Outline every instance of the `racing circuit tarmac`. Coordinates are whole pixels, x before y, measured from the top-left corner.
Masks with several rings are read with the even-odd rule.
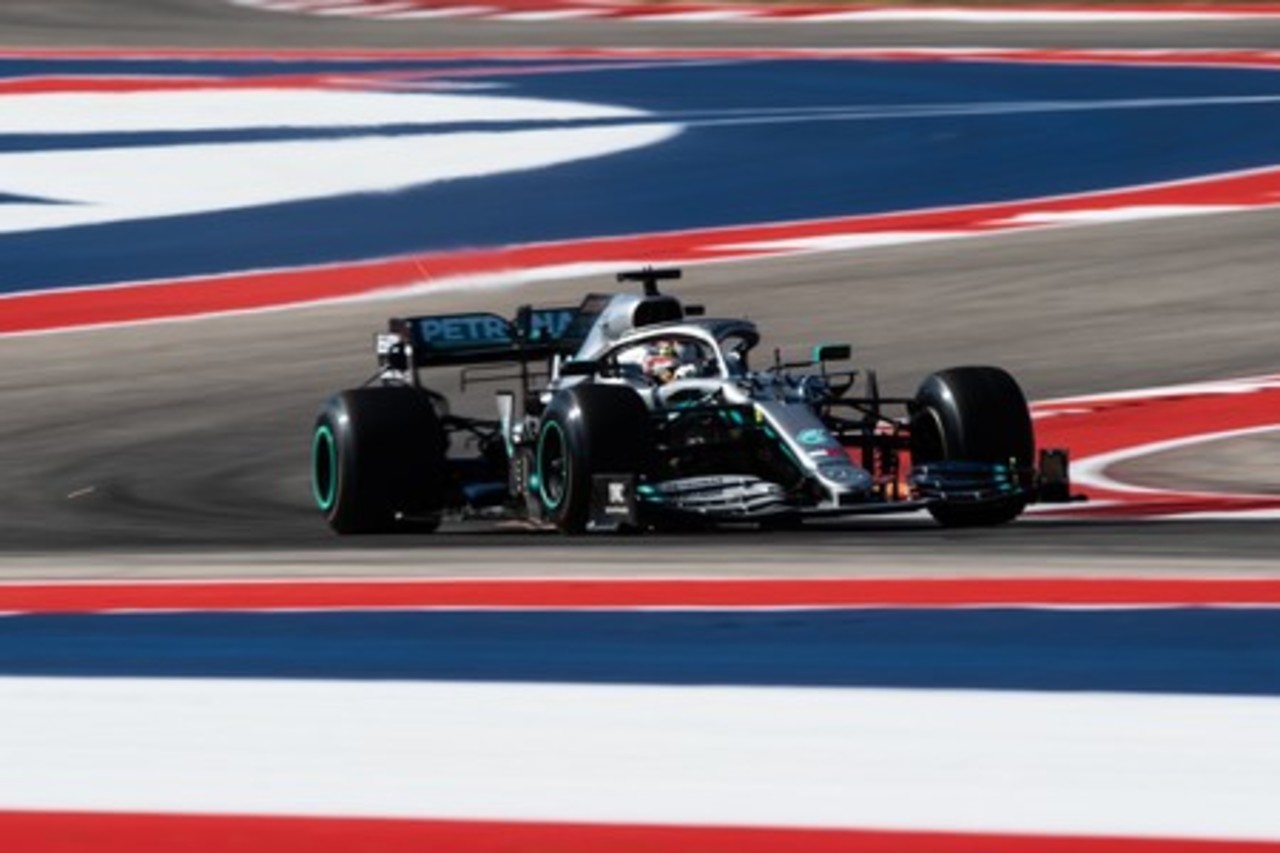
[[[567,542],[555,535],[471,526],[429,538],[333,539],[309,503],[305,440],[317,405],[330,392],[363,381],[372,370],[369,337],[391,314],[511,309],[527,301],[562,304],[609,283],[596,278],[473,292],[451,290],[420,297],[129,328],[0,339],[0,448],[0,563],[7,578],[207,574],[444,574],[719,574],[870,574],[980,570],[1103,573],[1114,569],[1243,573],[1272,570],[1280,526],[1275,522],[1030,521],[991,531],[941,531],[926,521],[851,521],[791,534],[732,531],[721,534]],[[924,245],[690,268],[680,294],[761,323],[769,347],[848,339],[859,364],[878,368],[887,393],[910,393],[924,373],[953,364],[997,362],[1011,370],[1035,399],[1275,372],[1280,331],[1280,212],[1269,211],[953,240]],[[522,44],[870,45],[937,44],[1210,47],[1274,46],[1280,23],[1035,28],[874,25],[831,27],[682,26],[677,28],[632,23],[516,26],[487,23],[377,24],[268,15],[197,0],[116,0],[105,17],[99,2],[17,2],[0,8],[0,41],[7,46],[488,46]],[[1273,492],[1280,477],[1272,441],[1255,439],[1142,462],[1141,480]]]
[[[1280,20],[1203,21],[1191,23],[1108,22],[1093,24],[950,24],[882,22],[788,24],[779,26],[753,24],[572,21],[508,23],[443,20],[373,22],[264,13],[228,5],[222,0],[114,0],[109,5],[95,0],[7,0],[0,9],[0,41],[9,46],[65,47],[146,46],[189,47],[354,48],[462,48],[515,46],[780,47],[926,46],[1152,48],[1273,48],[1277,43]]]

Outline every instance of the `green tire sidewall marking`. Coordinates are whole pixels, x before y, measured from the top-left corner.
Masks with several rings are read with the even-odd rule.
[[[537,470],[539,495],[544,505],[549,509],[554,510],[558,508],[563,501],[568,490],[570,473],[570,463],[563,430],[557,422],[548,420],[539,437],[537,456]],[[553,428],[559,437],[560,447],[564,465],[560,494],[554,499],[547,493],[547,478],[543,467],[544,461],[544,448],[547,435]]]
[[[321,424],[314,432],[312,454],[313,461],[312,476],[313,495],[319,508],[326,513],[334,506],[336,499],[338,478],[336,442],[332,431],[327,424]],[[322,494],[319,475],[318,475],[322,452],[327,458],[329,476],[326,490]]]

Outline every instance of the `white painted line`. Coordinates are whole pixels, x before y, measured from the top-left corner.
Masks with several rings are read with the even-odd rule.
[[[425,9],[390,14],[382,16],[381,20],[424,20],[463,17],[477,17],[495,14],[500,10],[490,6],[468,5],[460,5]]]
[[[672,113],[663,118],[680,121],[691,127],[733,126],[820,121],[868,121],[945,118],[957,116],[993,116],[1075,112],[1189,108],[1226,105],[1269,106],[1280,103],[1280,95],[1240,96],[1039,101],[975,102],[900,105],[877,104],[816,107],[812,108],[706,111],[688,114]]]
[[[356,816],[868,828],[1234,839],[1280,839],[1280,809],[1275,809],[1275,780],[1280,778],[1280,698],[967,691],[238,680],[2,678],[0,692],[5,721],[0,730],[0,809]]]
[[[1280,420],[1274,424],[1182,437],[1122,449],[1083,458],[1072,463],[1071,478],[1074,484],[1089,488],[1104,489],[1115,492],[1144,495],[1172,495],[1196,497],[1233,498],[1275,498],[1275,495],[1254,495],[1231,492],[1217,493],[1189,492],[1178,489],[1161,489],[1132,485],[1116,480],[1107,474],[1107,469],[1121,463],[1150,455],[1205,443],[1252,436],[1280,430]]]
[[[520,11],[499,13],[492,16],[495,20],[513,22],[548,22],[577,19],[596,18],[613,14],[611,10],[600,8],[566,8],[529,11]]]
[[[991,224],[1012,226],[1027,225],[1049,225],[1102,224],[1244,211],[1252,208],[1241,205],[1137,205],[1137,206],[1067,211],[1026,212],[1006,219],[992,220]]]
[[[311,13],[318,16],[339,16],[362,17],[372,16],[374,7],[367,4],[357,3],[334,6],[314,9]]]
[[[299,11],[324,16],[378,17],[389,14],[421,8],[418,4],[401,0],[265,0],[256,0],[245,5],[258,5],[276,11]]]
[[[293,12],[304,12],[313,7],[313,3],[309,0],[227,0],[233,5],[270,11]]]
[[[728,22],[751,19],[759,17],[761,13],[754,9],[720,9],[713,8],[704,10],[667,13],[646,13],[625,16],[627,20],[650,22],[673,23],[718,22]]]
[[[0,112],[0,133],[97,134],[288,128],[367,128],[376,132],[381,125],[414,123],[425,126],[459,123],[496,123],[604,118],[647,118],[647,112],[601,104],[496,95],[416,94],[313,89],[211,90],[193,92],[149,91],[122,95],[111,93],[32,94],[20,96],[21,108]]]
[[[414,3],[394,2],[388,2],[380,5],[370,10],[369,17],[377,18],[384,17],[387,15],[400,13],[421,8]]]
[[[353,7],[369,5],[358,0],[269,0],[259,5],[278,11],[293,11],[314,14],[324,14],[330,9],[342,7]]]
[[[1081,407],[1091,411],[1090,404],[1142,399],[1182,396],[1227,395],[1246,394],[1269,390],[1280,389],[1280,374],[1190,383],[1102,393],[1085,396],[1050,399],[1036,402],[1036,410],[1056,409],[1063,406]]]
[[[716,245],[708,247],[708,251],[736,251],[819,252],[853,250],[911,244],[973,236],[975,232],[926,231],[922,232],[870,232],[824,235],[809,237]]]
[[[1016,9],[915,8],[905,7],[825,12],[790,18],[811,22],[838,23],[893,22],[926,22],[983,24],[1024,23],[1053,24],[1084,23],[1148,23],[1227,20],[1248,16],[1248,13],[1162,10],[1050,10]],[[1263,16],[1275,17],[1274,11]]]

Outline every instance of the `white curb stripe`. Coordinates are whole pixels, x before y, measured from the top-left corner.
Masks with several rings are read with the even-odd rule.
[[[489,16],[497,14],[499,10],[489,6],[452,6],[429,9],[423,9],[389,14],[381,16],[379,20],[423,20],[462,17],[474,17]]]
[[[551,9],[536,11],[501,13],[493,15],[493,19],[513,22],[546,22],[590,18],[597,18],[609,14],[607,10],[584,8],[567,8],[565,9]]]
[[[2,678],[0,693],[6,724],[0,728],[0,809],[409,817],[797,827],[802,826],[1233,839],[1280,839],[1280,809],[1275,808],[1275,780],[1280,778],[1280,698],[1252,697],[912,690],[165,679]]]

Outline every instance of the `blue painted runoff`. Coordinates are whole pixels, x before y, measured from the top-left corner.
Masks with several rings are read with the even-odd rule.
[[[848,687],[961,688],[1016,690],[1162,692],[1280,696],[1280,609],[1177,608],[1152,610],[1065,611],[1017,609],[750,611],[508,611],[26,615],[0,618],[0,671],[2,675],[374,679]]]
[[[0,234],[0,293],[348,262],[412,253],[898,211],[1083,192],[1280,164],[1280,73],[1268,69],[1143,67],[837,59],[619,60],[569,60],[547,60],[81,60],[0,59],[0,80],[33,75],[201,74],[214,77],[341,72],[347,76],[395,71],[437,86],[458,68],[468,71],[454,82],[489,87],[469,94],[568,100],[631,108],[644,115],[596,124],[663,123],[681,131],[660,144],[547,168],[410,187],[395,193],[369,193],[149,220]],[[174,132],[0,135],[0,159],[23,152],[256,141],[443,134],[479,128],[429,124],[421,126]],[[497,134],[548,128],[547,122],[504,121],[487,129]]]

